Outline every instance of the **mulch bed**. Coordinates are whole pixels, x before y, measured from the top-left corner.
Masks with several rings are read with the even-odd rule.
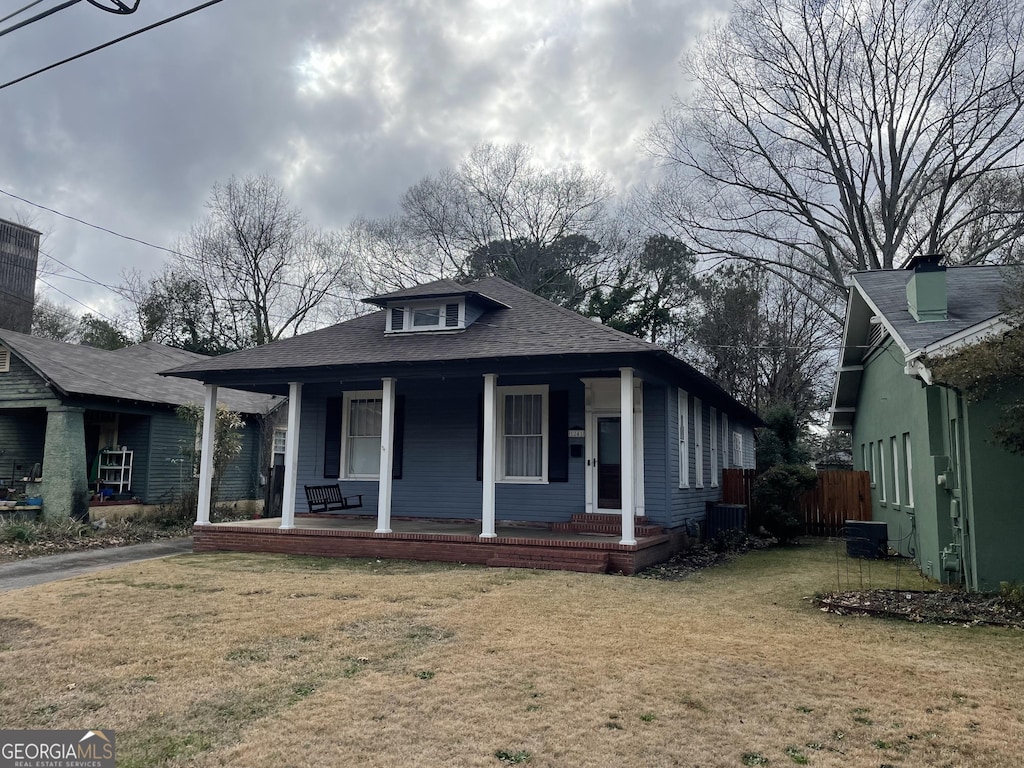
[[[116,530],[82,531],[76,534],[61,532],[57,534],[42,534],[31,541],[0,541],[0,563],[62,553],[119,547],[137,544],[146,543],[189,535],[191,531],[185,527],[165,528],[154,526],[137,525],[133,526],[117,526]]]
[[[953,589],[939,589],[932,591],[875,589],[822,594],[814,598],[814,602],[822,611],[839,615],[858,615],[884,617],[923,623],[958,624],[968,626],[998,626],[1024,629],[1024,607],[994,594],[969,593]],[[680,581],[699,571],[724,564],[745,552],[775,546],[776,540],[747,536],[723,549],[706,544],[678,553],[666,562],[653,566],[637,574],[638,578],[672,581]]]
[[[895,618],[922,623],[960,624],[968,626],[989,625],[1024,629],[1024,610],[1008,602],[998,595],[965,592],[953,590],[916,591],[875,589],[862,591],[823,594],[815,598],[815,603],[823,611],[840,615],[865,615]]]

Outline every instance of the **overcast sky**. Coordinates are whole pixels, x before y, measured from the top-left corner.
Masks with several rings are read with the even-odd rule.
[[[678,60],[696,36],[729,8],[728,0],[436,0],[227,0],[188,17],[0,91],[0,190],[166,247],[204,213],[203,205],[213,184],[233,176],[264,173],[277,177],[314,225],[341,229],[356,215],[381,216],[396,211],[401,194],[420,179],[454,163],[480,142],[526,142],[545,164],[577,161],[607,173],[620,191],[641,181],[651,166],[638,141],[673,95],[686,89]],[[106,13],[85,2],[0,38],[0,84],[198,4],[201,0],[142,0],[136,14],[125,16]],[[103,283],[117,283],[124,267],[152,273],[162,265],[163,253],[91,229],[0,195],[0,218],[34,217],[32,225],[47,235],[42,250]],[[49,274],[44,280],[102,312],[113,312],[114,297],[102,287]],[[27,4],[27,0],[0,0],[0,18]],[[47,298],[73,304],[56,290],[40,285]],[[47,0],[1,28],[57,3]]]

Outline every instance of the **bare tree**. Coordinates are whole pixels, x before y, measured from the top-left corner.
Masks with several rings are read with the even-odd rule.
[[[823,277],[841,294],[848,271],[896,267],[903,258],[921,252],[944,252],[964,264],[996,258],[1024,232],[1024,180],[1021,151],[1024,140],[1024,6],[1016,0],[740,0],[729,20],[709,33],[683,65],[696,84],[692,97],[677,99],[649,133],[649,148],[677,171],[655,200],[660,213],[686,232],[701,252],[756,261],[788,277],[794,269]],[[799,257],[778,262],[780,248]]]
[[[428,279],[476,277],[488,273],[511,275],[541,276],[542,282],[563,285],[565,276],[585,287],[566,300],[578,304],[584,297],[601,260],[593,253],[587,259],[555,257],[581,237],[600,243],[602,231],[609,223],[607,204],[613,193],[603,174],[590,172],[579,165],[568,165],[549,170],[535,164],[528,146],[483,144],[475,147],[456,168],[449,168],[412,186],[402,198],[402,216],[378,222],[359,221],[354,229],[365,254],[378,259],[370,271],[389,286],[407,285]],[[545,286],[523,285],[531,290]]]
[[[80,317],[66,305],[54,302],[44,297],[36,299],[32,314],[32,335],[41,338],[77,344],[81,336]]]
[[[728,265],[703,276],[699,289],[700,303],[691,310],[692,318],[681,326],[686,335],[685,356],[738,399],[762,414],[773,405],[784,403],[793,409],[800,423],[805,423],[825,406],[832,375],[832,362],[839,339],[839,326],[823,321],[820,305],[834,305],[840,302],[821,282],[794,274],[787,281],[759,267]],[[800,290],[793,290],[793,280],[801,280]]]
[[[298,209],[291,205],[278,182],[267,176],[231,178],[226,184],[215,184],[207,204],[209,215],[179,240],[171,264],[171,272],[183,285],[198,286],[210,303],[222,346],[235,349],[264,344],[318,323],[318,314],[328,301],[347,299],[350,271],[344,243],[337,234],[312,229]]]

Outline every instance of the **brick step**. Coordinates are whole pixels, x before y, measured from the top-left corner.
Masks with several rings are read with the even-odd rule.
[[[607,554],[600,560],[591,559],[587,560],[572,559],[568,560],[554,560],[550,559],[544,560],[512,556],[490,558],[487,562],[488,567],[504,567],[555,570],[589,573],[607,573],[609,565]]]
[[[610,524],[594,522],[581,522],[555,523],[551,526],[553,531],[567,533],[582,533],[612,535],[621,535],[621,521],[615,524]],[[645,524],[637,524],[634,529],[635,535],[643,537],[660,535],[664,534],[664,530],[661,526]]]
[[[603,524],[612,524],[617,525],[621,524],[621,515],[617,514],[603,513],[573,513],[570,519],[571,522],[595,522]],[[636,525],[641,525],[648,524],[650,519],[645,516],[640,516],[635,518]]]

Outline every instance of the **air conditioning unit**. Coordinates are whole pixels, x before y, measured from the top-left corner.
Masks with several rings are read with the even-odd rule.
[[[848,556],[857,558],[874,559],[881,559],[886,557],[888,553],[887,523],[883,521],[860,521],[846,520],[845,524],[847,551]]]

